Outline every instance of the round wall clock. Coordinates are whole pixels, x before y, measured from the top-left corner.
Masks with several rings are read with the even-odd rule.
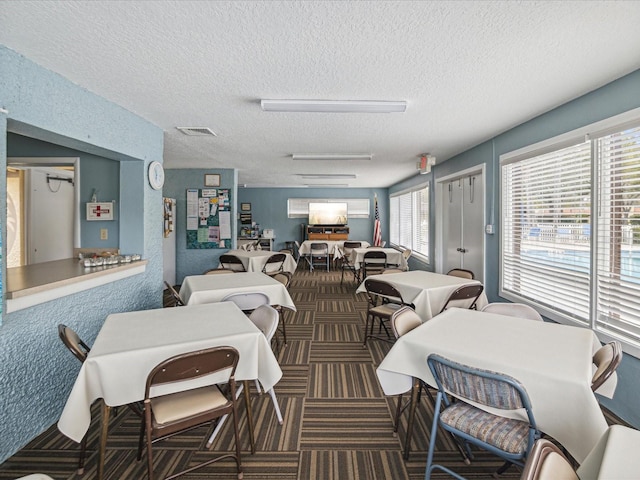
[[[159,161],[154,161],[150,163],[148,171],[148,178],[150,185],[153,189],[158,190],[162,188],[164,183],[165,177],[163,166]]]

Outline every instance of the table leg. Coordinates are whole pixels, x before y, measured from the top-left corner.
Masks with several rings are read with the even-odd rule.
[[[419,395],[421,386],[420,379],[414,377],[413,384],[411,394],[411,398],[409,412],[405,444],[404,459],[407,460],[409,459],[412,431],[416,408],[417,408],[418,400]]]
[[[111,407],[107,405],[102,400],[102,411],[101,428],[101,432],[99,452],[98,475],[98,480],[102,480],[104,477],[104,466],[106,450],[107,438]]]
[[[247,419],[249,430],[251,449],[251,454],[255,453],[255,442],[253,424],[252,410],[250,401],[249,382],[248,380],[244,380],[244,391],[246,407],[247,415]]]

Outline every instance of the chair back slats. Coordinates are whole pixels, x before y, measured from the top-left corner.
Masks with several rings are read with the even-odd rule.
[[[614,372],[622,361],[622,350],[620,342],[616,341],[612,341],[604,345],[597,350],[593,357],[593,362],[596,366],[596,371],[592,378],[592,383],[591,387],[593,391],[597,390]]]
[[[440,313],[441,313],[451,306],[451,302],[458,302],[472,300],[471,304],[466,308],[472,309],[476,309],[476,303],[479,297],[482,293],[484,289],[483,285],[479,284],[474,284],[470,285],[465,285],[456,289],[448,298]]]

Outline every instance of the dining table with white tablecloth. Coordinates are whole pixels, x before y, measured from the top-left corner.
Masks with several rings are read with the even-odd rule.
[[[58,429],[65,435],[75,441],[80,442],[88,430],[91,418],[91,404],[98,399],[103,399],[106,412],[111,407],[126,405],[143,400],[147,376],[157,364],[175,355],[218,346],[232,346],[239,351],[239,360],[236,372],[236,380],[242,381],[258,379],[266,392],[282,378],[282,371],[266,337],[232,301],[194,306],[145,310],[111,314],[106,319],[86,359],[81,367],[58,423]],[[99,472],[102,472],[108,421],[108,413],[103,417]],[[190,386],[215,383],[215,377],[204,377]],[[158,395],[172,392],[157,390]]]
[[[270,305],[279,305],[295,312],[296,307],[285,285],[268,275],[258,272],[241,272],[224,275],[198,275],[188,276],[183,279],[179,294],[186,305],[195,305],[205,303],[221,302],[226,296],[235,293],[261,292],[268,296]]]
[[[473,280],[447,275],[419,270],[380,275],[373,275],[368,278],[384,281],[392,285],[400,292],[405,303],[412,304],[423,322],[429,320],[441,311],[450,295],[459,287],[472,284],[480,284],[479,280]],[[476,303],[476,308],[480,309],[488,303],[486,294],[483,290]],[[356,293],[366,292],[365,282],[356,289]]]
[[[435,387],[435,382],[427,365],[427,356],[437,354],[459,363],[509,375],[523,384],[530,398],[534,415],[538,428],[558,441],[581,463],[608,427],[597,399],[591,389],[593,369],[592,355],[601,346],[597,337],[591,329],[546,322],[542,322],[460,308],[450,308],[400,337],[377,368],[377,376],[385,394],[394,395],[413,389],[413,397],[417,396],[415,378]],[[615,389],[617,378],[615,373],[597,392],[611,398]],[[410,427],[407,433],[407,445],[410,438]]]
[[[623,425],[612,425],[605,432],[581,464],[577,471],[580,480],[635,480],[640,478],[640,439],[640,431]]]

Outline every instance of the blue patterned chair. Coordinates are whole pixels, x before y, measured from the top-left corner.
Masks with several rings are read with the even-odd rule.
[[[427,362],[438,388],[434,412],[441,412],[434,416],[430,439],[425,479],[430,480],[432,470],[441,470],[460,480],[465,480],[460,475],[441,465],[434,464],[433,459],[438,425],[464,441],[469,458],[473,458],[469,445],[473,444],[503,458],[506,462],[501,471],[512,464],[523,466],[536,440],[540,438],[526,390],[516,379],[503,374],[475,368],[457,363],[435,354],[428,356]],[[491,414],[467,402],[505,411],[511,411],[523,409],[526,413],[527,421]],[[449,398],[450,394],[457,398],[453,403]]]

